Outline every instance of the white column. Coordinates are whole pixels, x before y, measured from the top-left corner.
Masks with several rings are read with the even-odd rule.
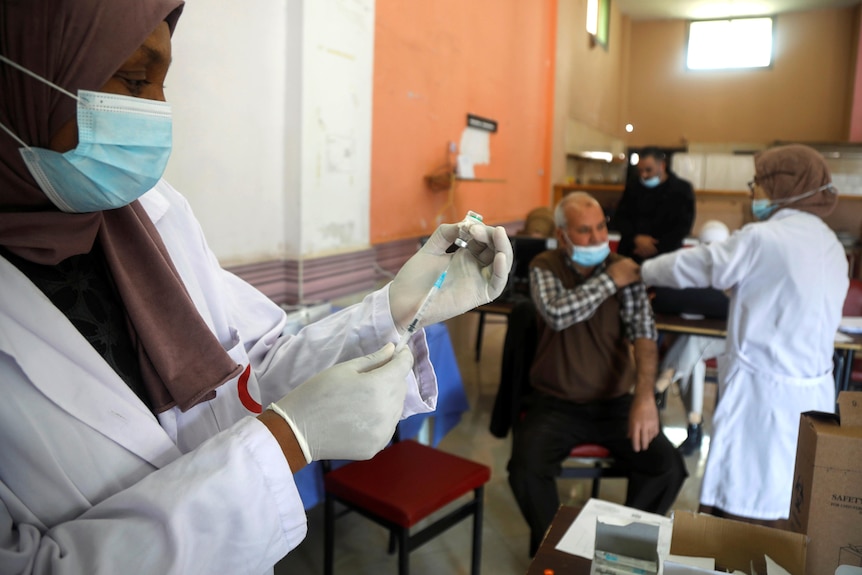
[[[173,39],[174,64],[167,80],[167,93],[174,109],[174,151],[165,177],[189,199],[219,260],[228,265],[284,258],[294,260],[362,249],[369,246],[369,213],[374,33],[374,0],[258,0],[252,4],[217,0],[187,4]]]

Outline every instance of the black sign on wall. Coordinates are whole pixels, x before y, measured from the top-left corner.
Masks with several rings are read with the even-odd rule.
[[[493,120],[471,114],[467,114],[467,126],[487,131],[493,133],[497,131],[497,122]]]

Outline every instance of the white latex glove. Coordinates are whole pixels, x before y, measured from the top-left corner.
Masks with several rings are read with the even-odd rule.
[[[435,296],[417,328],[443,321],[468,311],[497,298],[506,286],[513,259],[511,244],[504,228],[487,226],[478,222],[469,228],[472,237],[467,246],[450,254],[445,252],[459,235],[459,224],[441,224],[422,248],[403,265],[390,286],[390,308],[396,325],[402,333],[412,320],[430,289],[449,264],[448,272],[440,291]]]
[[[413,356],[407,348],[394,354],[394,344],[390,343],[372,354],[334,365],[301,384],[281,399],[267,407],[285,419],[292,429],[308,463],[318,460],[331,459],[364,460],[371,458],[388,444],[400,418],[406,394],[406,378],[413,365]]]

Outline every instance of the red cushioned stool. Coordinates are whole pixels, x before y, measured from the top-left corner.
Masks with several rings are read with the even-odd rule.
[[[618,478],[627,477],[626,472],[617,466],[608,449],[598,444],[583,444],[575,446],[570,452],[569,456],[564,462],[560,478],[592,479],[591,497],[598,498],[601,478]]]
[[[490,467],[406,439],[390,445],[370,460],[350,463],[324,474],[325,500],[325,532],[324,571],[326,575],[333,575],[335,507],[336,501],[389,529],[392,536],[390,542],[397,541],[399,550],[399,575],[409,574],[409,552],[415,549],[467,517],[473,514],[472,575],[479,575],[481,555],[483,488],[490,478]],[[410,528],[439,509],[472,491],[475,495],[469,501],[415,533],[410,534]]]

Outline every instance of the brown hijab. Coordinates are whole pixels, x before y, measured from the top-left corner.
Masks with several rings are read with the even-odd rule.
[[[63,214],[52,205],[30,175],[18,152],[18,143],[0,131],[0,245],[34,263],[52,265],[74,255],[88,253],[98,240],[128,315],[132,339],[137,346],[142,375],[156,414],[177,405],[184,411],[202,401],[214,397],[214,389],[239,371],[199,314],[180,279],[156,229],[138,201],[124,208],[88,214]],[[98,90],[162,21],[167,21],[172,33],[184,0],[0,0],[0,54],[75,94],[79,89]],[[0,121],[31,146],[46,147],[57,130],[76,115],[76,101],[7,65],[0,62]]]
[[[794,144],[772,148],[758,153],[754,157],[757,181],[763,188],[769,198],[774,201],[778,201],[795,197],[817,189],[831,183],[831,175],[822,154],[807,146]],[[834,187],[820,191],[810,196],[784,204],[778,203],[778,209],[785,207],[809,212],[822,218],[830,214],[837,204],[838,192]]]

